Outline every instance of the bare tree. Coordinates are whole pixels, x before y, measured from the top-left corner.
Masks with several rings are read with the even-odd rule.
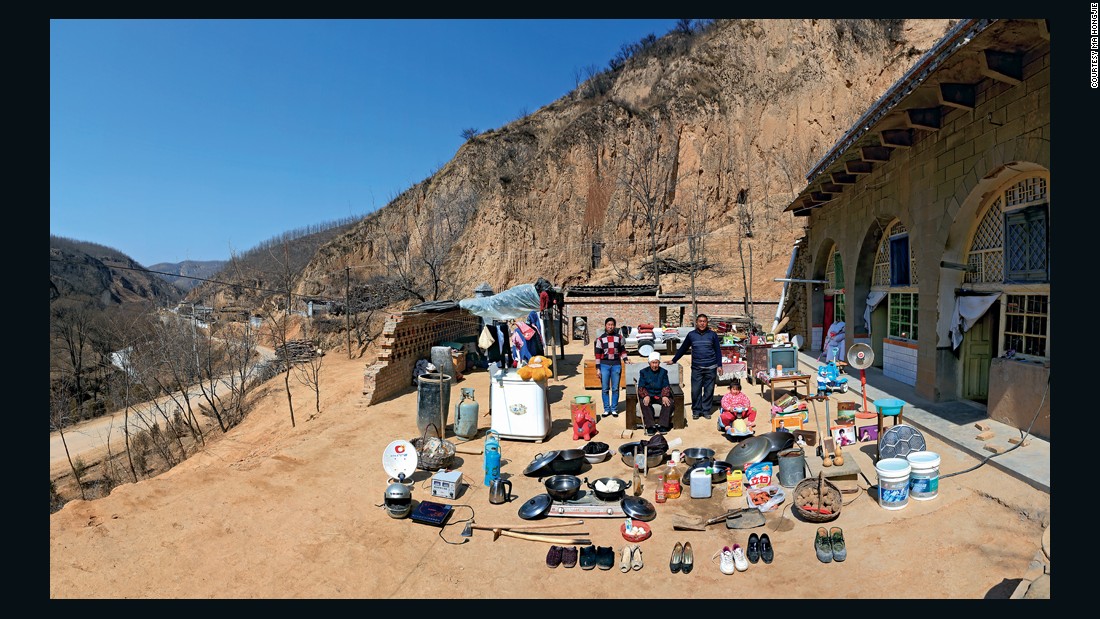
[[[662,134],[661,123],[658,113],[654,112],[641,122],[624,156],[625,163],[620,178],[620,184],[626,191],[627,197],[620,221],[627,219],[634,225],[639,220],[647,226],[649,233],[649,244],[653,262],[654,283],[660,288],[660,270],[657,255],[659,242],[658,235],[662,227],[660,223],[666,215],[675,194],[679,145],[679,135],[669,130],[667,137]]]
[[[697,176],[690,198],[681,205],[685,221],[684,227],[687,237],[691,297],[692,301],[692,316],[698,316],[698,308],[696,282],[696,276],[704,255],[705,238],[709,216],[707,203],[702,186],[702,179]]]
[[[58,359],[66,365],[67,375],[72,378],[71,387],[76,399],[77,410],[80,419],[84,417],[84,403],[86,398],[84,380],[85,374],[88,369],[87,356],[93,338],[94,316],[90,308],[82,303],[59,300],[50,305],[50,319],[51,341],[59,350]]]
[[[470,191],[455,195],[434,194],[426,211],[407,220],[392,223],[385,240],[384,277],[389,286],[423,302],[449,298],[463,283],[454,280],[449,265],[453,250],[476,212],[477,196]]]
[[[271,326],[271,332],[276,348],[282,348],[284,367],[283,371],[285,392],[287,396],[289,410],[292,427],[296,426],[290,382],[292,367],[292,356],[289,349],[291,322],[293,303],[293,291],[294,279],[289,260],[289,248],[285,242],[283,246],[284,257],[281,261],[273,255],[273,259],[280,264],[279,272],[275,275],[277,288],[283,294],[270,297],[264,306]]]
[[[51,423],[58,431],[75,481],[80,490],[81,498],[87,500],[81,477],[81,472],[74,463],[65,436],[65,426],[70,422],[75,411],[70,394],[69,381],[67,376],[63,376],[50,387],[50,411]]]
[[[464,140],[468,141],[475,137],[479,134],[479,130],[476,128],[470,127],[462,130],[460,135]]]
[[[310,418],[320,414],[320,376],[323,363],[324,351],[320,338],[313,336],[310,340],[314,353],[296,366],[296,376],[299,382],[315,393],[315,415]]]

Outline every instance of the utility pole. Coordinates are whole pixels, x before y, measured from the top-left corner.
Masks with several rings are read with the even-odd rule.
[[[345,307],[346,325],[347,337],[348,359],[352,359],[351,342],[350,309],[350,266],[346,264],[345,269],[346,280],[345,295]]]

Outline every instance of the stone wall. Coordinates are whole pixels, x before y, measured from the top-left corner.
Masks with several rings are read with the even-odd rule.
[[[365,370],[363,395],[367,406],[400,393],[413,386],[412,373],[417,361],[421,359],[430,359],[431,347],[460,337],[477,335],[480,327],[480,319],[466,310],[457,309],[445,312],[407,312],[391,315],[384,324],[380,353],[377,361]]]
[[[1000,358],[993,358],[989,372],[989,388],[988,411],[990,418],[1025,431],[1031,424],[1031,434],[1050,441],[1050,395],[1048,389],[1050,367],[1040,363]]]

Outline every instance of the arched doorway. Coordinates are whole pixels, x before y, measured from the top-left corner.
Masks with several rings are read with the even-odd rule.
[[[1013,174],[984,196],[964,254],[966,268],[963,287],[955,292],[960,302],[975,295],[983,300],[968,313],[959,354],[961,366],[960,398],[986,403],[988,397],[990,364],[994,357],[1005,355],[1032,361],[1047,362],[1050,358],[1050,314],[1049,256],[1050,182],[1048,170],[1031,170]]]
[[[916,265],[915,242],[910,242],[908,227],[900,219],[894,219],[886,225],[877,247],[872,270],[868,305],[872,305],[870,338],[877,365],[880,359],[884,375],[910,385],[916,385],[917,360],[919,281]]]

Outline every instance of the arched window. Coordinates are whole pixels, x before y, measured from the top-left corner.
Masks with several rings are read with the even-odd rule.
[[[1042,359],[1049,359],[1049,229],[1049,174],[1032,172],[1014,178],[987,197],[987,205],[973,233],[967,255],[968,270],[964,280],[979,290],[1004,291],[999,337],[1000,353],[1011,351],[1021,356]]]
[[[833,307],[834,311],[833,322],[845,321],[844,298],[845,300],[845,286],[842,260],[837,246],[834,244],[829,256],[826,267],[826,275],[829,282],[824,290],[824,294],[833,296],[834,300]]]
[[[915,255],[906,226],[899,220],[895,220],[887,227],[877,250],[871,289],[888,291],[888,302],[889,320],[887,333],[889,337],[907,340],[916,340],[918,335],[918,300],[917,287],[918,281]]]

